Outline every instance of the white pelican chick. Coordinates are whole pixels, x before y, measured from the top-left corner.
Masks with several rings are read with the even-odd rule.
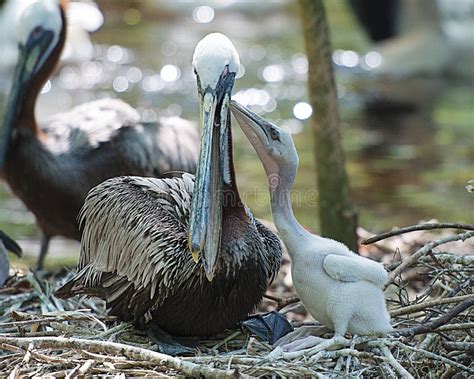
[[[314,235],[305,230],[298,222],[293,214],[290,193],[296,175],[298,164],[298,156],[291,135],[285,131],[236,103],[232,101],[231,109],[241,127],[262,161],[268,180],[271,199],[271,208],[275,224],[292,260],[291,272],[295,289],[303,304],[315,319],[334,331],[334,337],[341,337],[348,332],[359,335],[383,335],[392,330],[382,288],[388,274],[381,264],[360,256],[351,251],[343,244],[334,240]]]

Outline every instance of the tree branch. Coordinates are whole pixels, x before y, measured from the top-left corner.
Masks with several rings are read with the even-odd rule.
[[[396,277],[406,268],[410,266],[416,262],[420,257],[425,255],[429,252],[434,248],[440,245],[450,242],[461,240],[463,241],[469,238],[474,237],[474,231],[461,234],[454,235],[435,241],[428,243],[418,250],[391,272],[387,281],[384,286],[384,289],[394,282]]]
[[[474,230],[474,225],[470,224],[450,223],[425,223],[398,229],[383,233],[364,240],[360,244],[366,245],[374,243],[391,237],[410,232],[423,230],[444,229],[450,228],[455,229]]]
[[[279,311],[289,305],[292,304],[296,303],[300,301],[300,299],[298,296],[294,296],[284,299],[279,298],[271,295],[265,294],[264,297],[273,301],[277,302],[277,310]]]
[[[447,298],[443,298],[430,301],[426,301],[421,303],[395,309],[390,311],[390,316],[398,316],[416,312],[427,308],[439,305],[459,302],[463,301],[472,297],[472,295],[463,295],[454,297]]]
[[[428,323],[423,324],[408,328],[400,329],[390,333],[389,335],[393,337],[403,336],[406,337],[412,337],[416,335],[421,334],[428,333],[433,331],[437,328],[447,323],[452,319],[465,310],[474,305],[474,295],[471,295],[470,297],[454,307],[447,312],[442,316]]]
[[[28,349],[29,345],[37,349],[53,349],[74,350],[79,351],[84,350],[95,353],[104,352],[115,355],[126,356],[126,357],[149,362],[182,372],[187,376],[198,377],[204,376],[214,378],[230,376],[242,377],[242,375],[232,370],[223,370],[205,366],[198,365],[178,358],[137,347],[119,343],[104,341],[95,341],[76,338],[48,337],[20,338],[0,336],[0,346],[7,344],[20,347],[24,349]]]

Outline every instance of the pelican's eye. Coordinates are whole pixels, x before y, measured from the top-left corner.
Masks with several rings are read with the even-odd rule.
[[[43,30],[41,26],[36,26],[32,31],[30,35],[32,36],[30,37],[37,38],[42,34],[42,30]]]
[[[272,140],[276,140],[280,141],[280,138],[279,133],[276,129],[272,128],[270,130],[270,136]]]
[[[227,64],[224,68],[223,73],[222,71],[222,76],[224,77],[228,75],[229,71],[229,67]]]

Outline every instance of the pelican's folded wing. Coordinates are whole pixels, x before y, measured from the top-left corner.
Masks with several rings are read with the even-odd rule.
[[[57,296],[67,297],[77,294],[90,294],[104,297],[110,304],[117,300],[123,302],[121,298],[124,292],[131,288],[136,292],[145,294],[148,301],[167,286],[173,289],[173,282],[179,279],[175,272],[176,260],[184,258],[190,267],[189,275],[193,275],[194,262],[185,254],[179,254],[180,251],[187,251],[187,225],[194,181],[194,176],[184,173],[181,178],[160,179],[129,176],[118,177],[107,180],[92,189],[85,200],[79,219],[83,233],[81,244],[81,251],[77,275],[56,292]],[[142,309],[142,297],[129,306]]]
[[[369,259],[358,256],[328,255],[324,260],[323,267],[327,274],[334,279],[344,282],[354,282],[362,280],[368,281],[373,283],[379,287],[382,287],[387,277],[387,273],[382,265]]]
[[[41,127],[54,143],[50,148],[57,154],[68,153],[74,153],[80,155],[99,148],[104,144],[108,144],[119,158],[123,165],[128,168],[124,171],[145,176],[160,177],[170,171],[195,172],[199,148],[199,132],[195,124],[179,117],[161,118],[154,123],[143,122],[139,113],[128,104],[118,99],[102,99],[79,105],[66,113],[59,113],[49,118]]]

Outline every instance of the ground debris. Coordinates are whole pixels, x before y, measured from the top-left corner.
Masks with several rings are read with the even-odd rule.
[[[0,291],[0,376],[19,377],[46,376],[51,377],[104,376],[109,375],[141,377],[150,376],[158,377],[176,375],[216,377],[225,376],[251,376],[372,377],[444,377],[459,374],[466,377],[474,374],[474,366],[472,362],[474,317],[472,288],[473,272],[474,233],[430,230],[395,236],[368,246],[361,246],[361,253],[384,263],[390,271],[390,283],[386,290],[393,325],[397,332],[384,338],[349,336],[335,342],[295,352],[287,352],[272,348],[269,344],[240,330],[231,330],[208,341],[201,341],[194,356],[172,357],[156,352],[156,347],[144,333],[127,324],[120,324],[112,317],[107,316],[104,303],[98,299],[78,298],[61,300],[54,297],[53,292],[73,274],[66,271],[41,277],[31,272],[17,272]],[[312,320],[301,306],[295,306],[294,301],[285,301],[295,295],[292,285],[288,259],[286,256],[278,279],[271,286],[259,310],[266,312],[280,307],[296,327],[311,328],[314,337],[329,339],[333,334]],[[368,232],[360,230],[361,238],[372,237]]]

